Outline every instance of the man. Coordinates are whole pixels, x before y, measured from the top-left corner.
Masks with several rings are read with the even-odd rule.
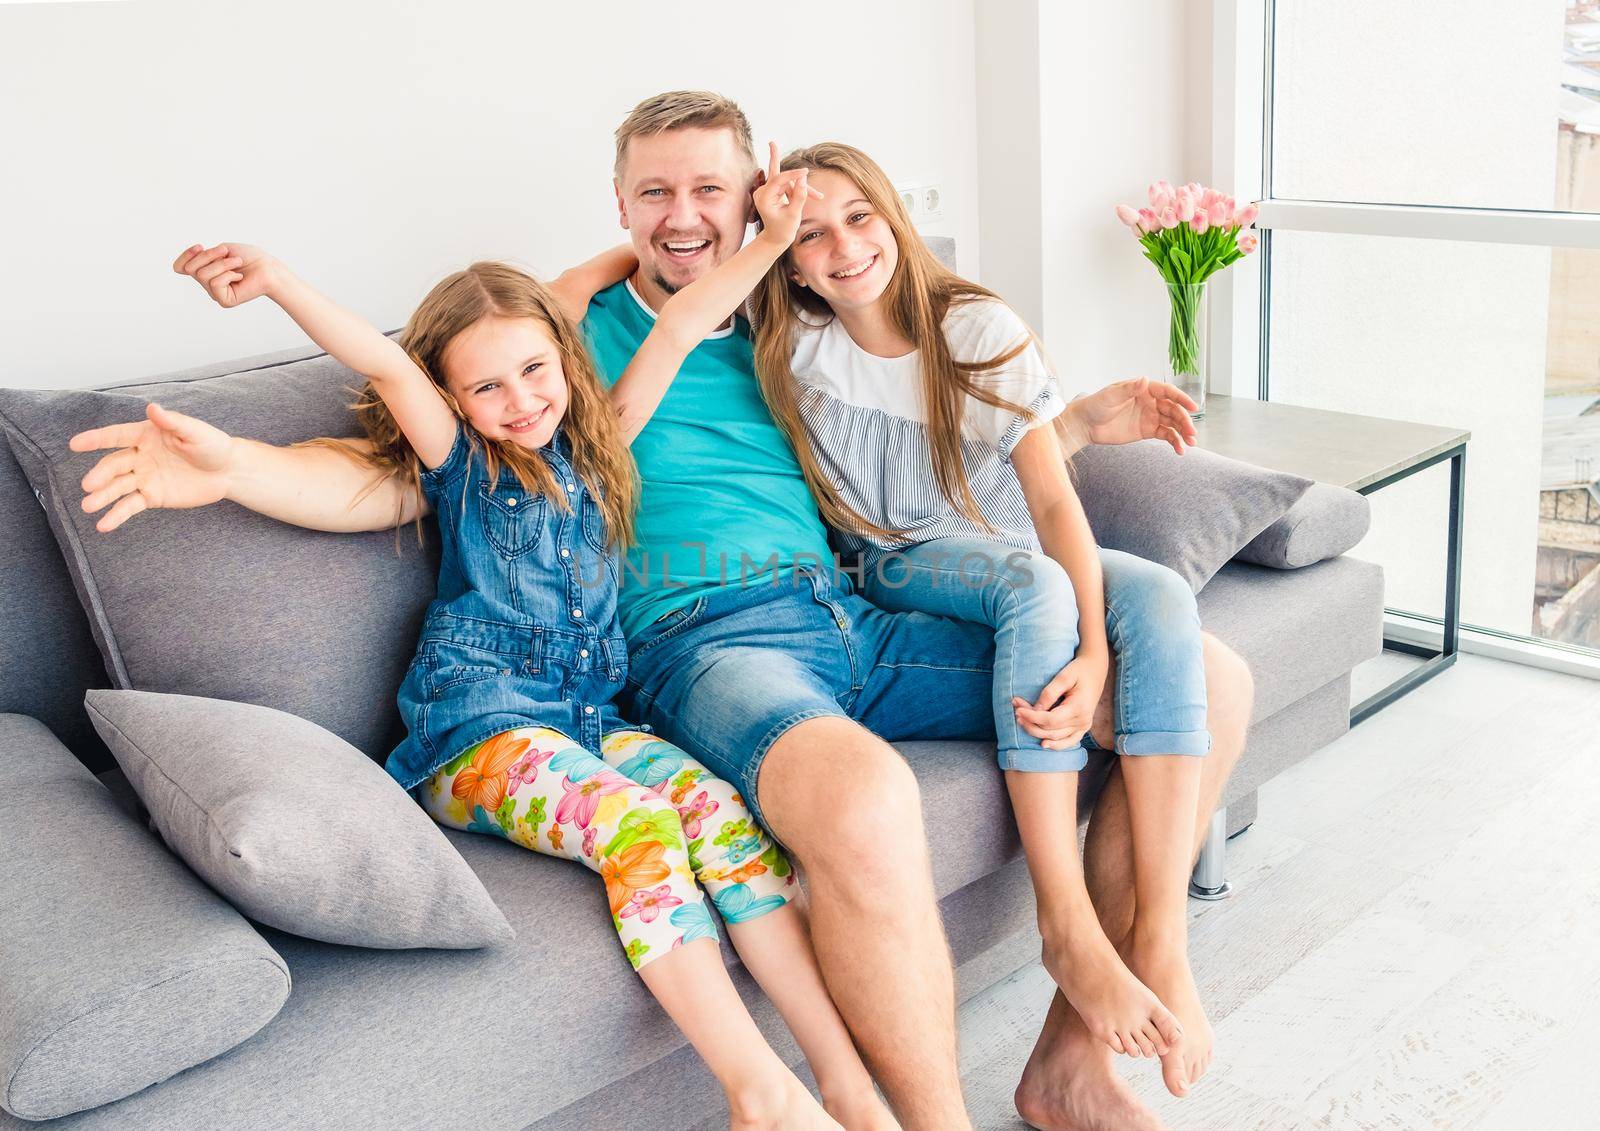
[[[992,629],[938,618],[871,610],[814,565],[831,561],[825,530],[787,440],[767,412],[755,378],[748,328],[737,320],[695,348],[633,448],[643,483],[637,546],[629,553],[621,613],[630,644],[635,713],[740,787],[768,827],[799,859],[809,879],[814,944],[830,989],[895,1112],[908,1128],[968,1127],[957,1074],[953,972],[939,922],[915,777],[887,740],[991,736]],[[614,185],[620,216],[640,263],[631,279],[596,295],[584,324],[605,380],[617,379],[669,297],[739,250],[757,176],[748,123],[734,102],[706,92],[668,92],[640,103],[618,130]],[[1058,992],[1015,1097],[1023,1118],[1042,1128],[1159,1127],[1112,1070],[1111,1057]],[[1114,770],[1091,822],[1084,862],[1089,886],[1109,937],[1121,944],[1132,921],[1131,831],[1122,777]],[[1196,825],[1203,832],[1242,747],[1252,699],[1249,672],[1238,657],[1209,636],[1204,642],[1213,750],[1206,760]],[[1137,383],[1120,383],[1073,405],[1091,443],[1144,439]],[[1113,745],[1109,698],[1100,704],[1091,734],[1104,749]],[[749,593],[771,583],[786,595],[778,600]]]

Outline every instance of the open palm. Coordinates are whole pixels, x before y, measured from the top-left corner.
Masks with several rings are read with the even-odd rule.
[[[1136,378],[1113,383],[1075,402],[1075,408],[1086,429],[1088,441],[1097,444],[1120,444],[1155,438],[1167,442],[1180,454],[1198,438],[1188,411],[1196,407],[1193,401],[1174,385],[1145,378]]]
[[[147,508],[191,508],[215,503],[226,496],[233,440],[228,434],[204,422],[151,404],[147,409],[147,419],[82,432],[71,438],[70,446],[73,451],[116,450],[101,459],[82,479],[84,511],[92,513],[111,508],[97,523],[97,530],[109,532]]]

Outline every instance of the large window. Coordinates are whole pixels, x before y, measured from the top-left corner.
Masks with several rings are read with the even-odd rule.
[[[1600,24],[1587,22],[1597,3],[1570,3],[1565,14],[1575,31],[1565,36],[1563,0],[1454,0],[1450,3],[1396,3],[1391,0],[1277,0],[1274,26],[1273,195],[1297,199],[1530,210],[1558,209],[1556,133],[1561,117],[1592,115],[1600,108],[1588,95],[1600,92],[1600,72],[1587,67],[1584,51],[1600,61]]]
[[[1263,167],[1265,185],[1261,394],[1271,400],[1470,429],[1461,619],[1471,629],[1600,654],[1600,0],[1461,0],[1449,5],[1394,4],[1391,0],[1266,0]],[[1425,616],[1440,611],[1447,485],[1443,465],[1373,495],[1374,530],[1356,552],[1385,566],[1391,610]]]

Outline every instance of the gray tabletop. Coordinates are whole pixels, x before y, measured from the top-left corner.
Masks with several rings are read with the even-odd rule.
[[[1205,419],[1196,422],[1199,445],[1221,455],[1322,482],[1357,490],[1414,466],[1471,438],[1469,431],[1213,394],[1207,396]]]

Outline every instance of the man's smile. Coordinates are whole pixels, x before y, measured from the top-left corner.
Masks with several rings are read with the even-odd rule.
[[[705,238],[675,239],[658,241],[658,245],[669,260],[676,262],[687,262],[695,260],[711,248],[713,240]]]

